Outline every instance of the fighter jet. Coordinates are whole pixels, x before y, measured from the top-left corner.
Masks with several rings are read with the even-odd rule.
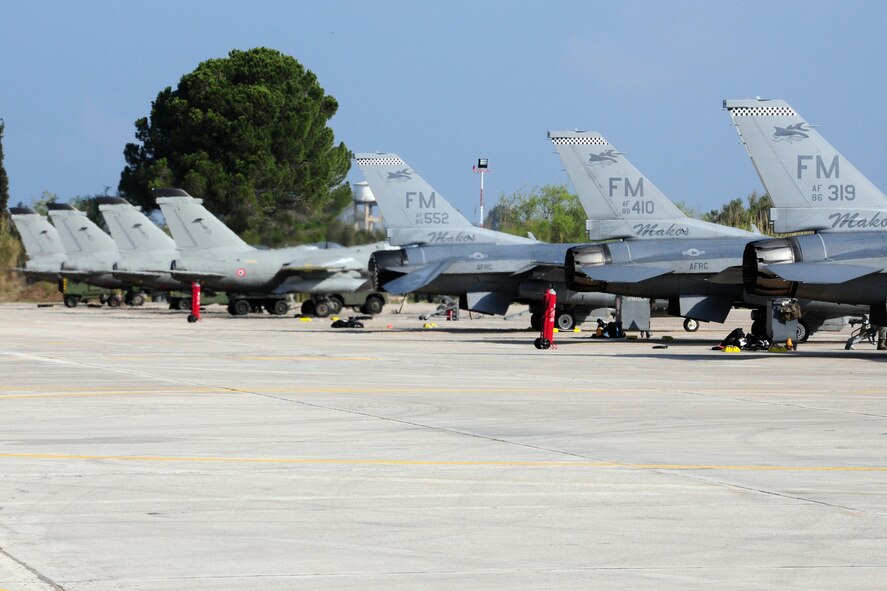
[[[11,207],[10,211],[12,219],[20,236],[25,249],[26,259],[25,267],[21,270],[27,278],[34,280],[54,281],[58,279],[62,264],[65,260],[65,253],[56,228],[43,216],[36,213],[33,209],[25,207]]]
[[[110,306],[115,307],[124,302],[130,305],[138,306],[144,303],[145,297],[139,288],[133,286],[129,283],[114,277],[113,270],[120,257],[117,247],[112,238],[88,218],[84,213],[67,203],[48,203],[48,214],[57,230],[66,255],[65,261],[61,265],[60,276],[103,288],[126,290],[124,297],[114,295],[106,300]]]
[[[117,197],[98,197],[97,201],[99,209],[118,249],[120,256],[112,272],[115,277],[124,281],[157,290],[190,293],[191,287],[189,283],[173,278],[169,270],[172,263],[178,256],[174,240],[144,214],[139,207],[134,206],[124,199]],[[191,309],[191,297],[170,294],[170,307],[181,309]]]
[[[849,162],[784,100],[725,100],[724,105],[737,129],[755,168],[775,206],[769,213],[776,232],[813,232],[808,234],[753,242],[746,248],[743,263],[743,277],[748,290],[764,296],[788,296],[867,305],[873,325],[887,326],[887,215],[887,196]],[[787,135],[786,130],[800,132]]]
[[[391,293],[422,293],[460,296],[460,308],[490,314],[504,314],[513,302],[527,303],[531,311],[531,326],[538,327],[540,323],[542,294],[553,284],[557,292],[556,326],[563,330],[570,329],[593,313],[605,316],[616,299],[608,294],[578,293],[565,289],[563,273],[563,260],[568,244],[552,244],[474,226],[397,155],[390,153],[361,153],[354,156],[375,197],[386,225],[390,244],[402,249],[375,253],[370,260],[370,273],[375,286]]]
[[[154,193],[173,237],[179,254],[170,265],[170,273],[174,279],[188,282],[197,281],[211,289],[228,292],[230,314],[242,315],[262,305],[272,314],[285,314],[288,309],[286,295],[293,292],[316,294],[324,296],[312,303],[316,315],[324,316],[341,310],[341,300],[326,295],[367,290],[363,310],[372,314],[380,312],[384,304],[382,296],[368,291],[367,266],[371,253],[387,247],[385,242],[346,248],[336,247],[322,248],[316,245],[304,245],[290,248],[262,250],[249,245],[204,207],[201,199],[197,199],[180,189],[157,189]]]
[[[576,290],[601,291],[623,295],[668,299],[670,314],[686,318],[685,329],[689,320],[723,322],[734,305],[757,308],[766,305],[766,299],[745,293],[740,275],[743,252],[748,243],[763,236],[751,232],[689,218],[602,136],[596,132],[564,131],[549,134],[589,218],[587,225],[590,239],[619,241],[573,247],[568,251],[565,262],[568,288]],[[860,310],[806,301],[799,336],[803,341],[830,318],[842,317]],[[615,161],[603,166],[594,165],[600,161],[594,157],[604,149]]]

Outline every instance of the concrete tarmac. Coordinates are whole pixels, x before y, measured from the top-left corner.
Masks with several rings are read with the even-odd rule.
[[[748,327],[748,311],[735,311],[726,325],[705,325],[697,334],[684,333],[676,319],[654,319],[654,341],[600,341],[583,332],[557,335],[557,350],[534,350],[527,318],[436,321],[438,328],[423,329],[417,304],[370,320],[364,330],[330,330],[328,321],[263,316],[235,318],[212,306],[199,324],[187,324],[184,314],[153,306],[138,309],[48,308],[21,304],[0,306],[0,587],[11,591],[441,589],[878,589],[887,582],[887,356],[865,343],[845,352],[846,334],[820,333],[793,354],[725,353],[710,349],[734,327]]]

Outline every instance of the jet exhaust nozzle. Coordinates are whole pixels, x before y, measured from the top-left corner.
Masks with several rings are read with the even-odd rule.
[[[368,270],[373,289],[377,291],[382,290],[382,286],[404,275],[404,271],[399,270],[407,264],[407,257],[404,249],[379,251],[372,254],[369,259]]]
[[[611,261],[609,250],[605,244],[599,244],[574,247],[568,250],[565,259],[565,275],[566,285],[569,290],[579,292],[601,291],[606,287],[606,282],[595,280],[582,271],[583,267],[597,266],[607,264]]]
[[[745,247],[742,266],[743,282],[747,291],[756,295],[767,296],[793,296],[797,288],[797,284],[784,279],[764,267],[771,265],[798,262],[802,261],[796,240],[789,238],[778,238],[749,243]]]

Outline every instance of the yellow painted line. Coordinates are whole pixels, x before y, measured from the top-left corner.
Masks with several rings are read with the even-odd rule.
[[[660,464],[631,464],[601,461],[507,461],[413,460],[379,459],[266,458],[200,457],[113,455],[57,454],[0,453],[0,459],[42,459],[159,462],[249,463],[264,464],[369,465],[440,466],[487,466],[561,468],[567,467],[590,468],[624,468],[650,470],[683,470],[774,471],[836,472],[887,472],[887,467],[839,466],[730,465]]]
[[[217,393],[221,391],[216,388],[211,389],[167,390],[130,390],[108,391],[54,392],[18,394],[0,394],[0,399],[20,399],[39,398],[62,397],[95,397],[114,396],[137,395],[147,394],[162,395],[187,394],[200,394]]]
[[[247,360],[270,361],[284,360],[305,361],[370,361],[374,358],[368,357],[335,357],[313,356],[266,356],[262,357],[256,356],[251,357],[241,357],[238,359]]]

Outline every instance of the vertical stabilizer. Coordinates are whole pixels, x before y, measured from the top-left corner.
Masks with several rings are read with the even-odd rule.
[[[750,232],[689,218],[651,182],[634,167],[628,159],[597,132],[581,131],[549,131],[548,136],[555,146],[588,217],[587,226],[590,240],[603,240],[616,238],[637,239],[678,238],[726,236],[753,236]]]
[[[202,205],[202,200],[193,198],[181,189],[154,189],[154,195],[175,241],[177,249],[185,253],[203,250],[219,249],[233,251],[255,250]]]
[[[755,168],[775,206],[771,211],[771,221],[776,232],[793,232],[810,230],[839,232],[887,229],[887,196],[859,171],[790,106],[784,100],[725,100],[723,106],[727,110],[737,129]]]
[[[88,218],[86,214],[69,204],[57,203],[50,203],[47,205],[49,215],[58,232],[62,244],[69,258],[90,255],[103,255],[116,254],[118,251],[115,243],[111,237]]]
[[[125,255],[160,251],[171,252],[175,251],[175,241],[164,232],[136,207],[124,199],[116,197],[98,197],[97,203],[114,240],[120,252]]]
[[[36,213],[33,209],[22,207],[12,207],[10,211],[11,217],[22,240],[28,260],[47,259],[52,259],[60,261],[64,259],[65,253],[57,229],[43,216]]]
[[[391,153],[364,153],[353,156],[363,173],[381,211],[391,244],[450,243],[494,242],[499,243],[530,243],[535,241],[525,238],[473,226],[461,213],[427,183],[418,172],[409,167],[400,157]]]

